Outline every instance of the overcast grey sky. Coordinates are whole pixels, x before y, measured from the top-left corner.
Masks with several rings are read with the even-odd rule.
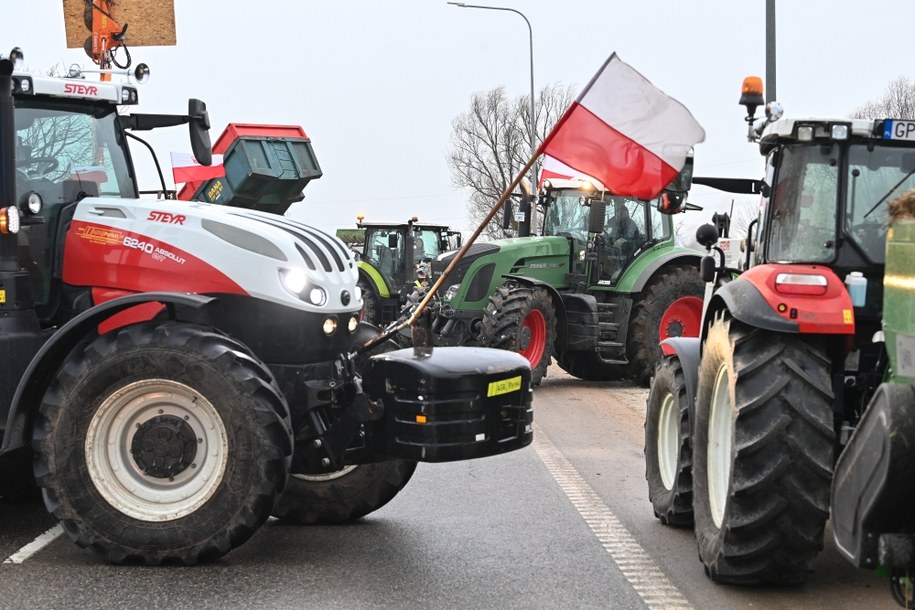
[[[302,125],[310,137],[325,176],[307,186],[304,199],[289,214],[327,230],[353,226],[358,212],[375,221],[399,221],[415,214],[425,221],[446,223],[471,232],[464,209],[467,194],[453,187],[446,162],[452,119],[467,109],[471,95],[503,85],[512,98],[530,91],[528,28],[521,17],[511,12],[453,7],[442,0],[221,0],[175,0],[177,47],[133,47],[132,60],[149,64],[153,78],[139,91],[142,112],[184,113],[188,97],[198,97],[208,104],[214,141],[228,122]],[[612,52],[688,107],[706,131],[706,141],[696,147],[696,174],[760,178],[763,164],[755,146],[746,142],[742,108],[737,103],[741,81],[747,75],[765,76],[765,0],[510,0],[491,2],[473,2],[514,8],[524,13],[532,25],[535,88],[554,83],[582,88]],[[908,25],[915,12],[912,0],[778,0],[777,5],[778,97],[789,116],[842,116],[860,104],[881,94],[890,81],[900,76],[915,77]],[[61,0],[35,0],[7,3],[7,16],[0,21],[0,48],[23,47],[28,68],[39,72],[57,64],[92,64],[81,49],[66,49]],[[190,152],[185,128],[174,128],[150,137],[165,165],[170,151]],[[708,208],[727,207],[731,198],[697,186],[689,200]]]

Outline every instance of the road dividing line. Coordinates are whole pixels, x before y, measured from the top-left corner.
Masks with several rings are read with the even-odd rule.
[[[691,604],[657,566],[646,552],[563,455],[535,423],[532,445],[554,478],[612,558],[629,583],[650,609],[691,609]]]
[[[37,537],[31,542],[20,549],[4,561],[4,564],[20,564],[43,548],[51,543],[63,533],[62,527],[58,524]]]

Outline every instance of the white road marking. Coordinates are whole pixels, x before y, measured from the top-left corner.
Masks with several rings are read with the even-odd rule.
[[[37,537],[31,542],[20,549],[4,561],[4,564],[20,564],[43,548],[51,543],[63,533],[62,527],[58,524]]]
[[[596,536],[630,584],[649,609],[692,609],[691,604],[657,566],[646,552],[563,455],[535,422],[532,445],[554,478]]]

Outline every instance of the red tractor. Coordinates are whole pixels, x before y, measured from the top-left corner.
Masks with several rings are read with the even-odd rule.
[[[725,269],[714,227],[703,226],[696,236],[711,254],[702,261],[702,275],[707,284],[701,337],[669,339],[663,343],[664,358],[656,370],[647,401],[645,452],[649,496],[656,516],[667,525],[694,526],[701,560],[711,580],[732,583],[803,583],[823,545],[824,528],[830,513],[830,492],[835,462],[884,376],[887,362],[881,327],[888,201],[915,186],[915,122],[906,120],[782,119],[778,103],[766,105],[766,118],[755,121],[755,109],[763,103],[760,79],[747,79],[740,103],[747,107],[749,139],[757,143],[767,162],[763,181],[697,178],[693,181],[741,192],[762,194],[758,219],[751,224],[746,244],[749,256],[741,269]]]

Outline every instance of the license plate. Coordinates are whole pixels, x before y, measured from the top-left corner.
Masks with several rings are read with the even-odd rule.
[[[891,120],[887,119],[884,123],[884,130],[883,139],[892,140],[915,140],[915,120]]]

